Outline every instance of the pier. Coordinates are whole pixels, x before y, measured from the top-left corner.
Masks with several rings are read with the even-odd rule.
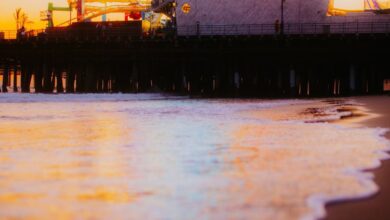
[[[384,93],[385,81],[390,78],[388,63],[390,44],[390,22],[377,23],[300,24],[286,24],[283,34],[277,33],[273,24],[262,25],[196,26],[179,27],[173,31],[169,29],[148,35],[139,33],[135,25],[133,29],[119,27],[105,33],[96,29],[96,23],[91,23],[89,28],[95,32],[83,31],[85,27],[78,27],[77,31],[54,29],[50,32],[46,31],[31,32],[31,36],[22,39],[0,40],[0,74],[2,78],[2,92],[68,93],[133,92],[163,92],[186,95],[209,97],[308,97],[339,96]],[[236,34],[234,30],[244,33],[247,29],[247,34]]]

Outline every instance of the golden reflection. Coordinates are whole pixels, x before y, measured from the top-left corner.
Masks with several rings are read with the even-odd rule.
[[[236,200],[236,209],[232,210],[248,218],[254,217],[249,212],[243,211],[244,207],[255,207],[267,200],[267,212],[282,210],[288,210],[288,214],[284,213],[272,217],[272,219],[297,219],[310,211],[308,207],[296,205],[306,203],[309,196],[321,193],[327,196],[337,195],[341,191],[346,195],[355,195],[366,190],[354,176],[344,176],[341,171],[349,167],[360,167],[370,164],[369,160],[363,159],[367,152],[367,146],[374,146],[363,141],[375,141],[375,139],[360,138],[368,134],[363,131],[353,130],[340,132],[334,127],[319,123],[309,124],[302,122],[313,118],[313,114],[302,114],[308,107],[323,108],[328,109],[332,107],[325,102],[314,102],[307,103],[303,102],[298,105],[291,105],[268,109],[244,112],[243,115],[259,120],[264,120],[264,124],[254,122],[242,123],[233,130],[230,135],[232,140],[227,155],[222,154],[224,161],[233,165],[232,169],[225,170],[226,177],[239,184],[232,184],[227,188],[227,193],[240,195]],[[358,150],[350,151],[345,146],[363,146]],[[328,184],[337,181],[337,188]],[[362,133],[351,136],[355,132]],[[344,158],[339,160],[334,158]],[[351,137],[360,137],[355,139]]]
[[[58,103],[56,107],[51,103],[43,103],[45,111],[41,111],[34,103],[29,104],[30,115],[20,110],[25,108],[24,104],[15,104],[9,107],[5,113],[0,110],[1,115],[7,119],[0,123],[0,143],[3,153],[0,157],[0,162],[13,164],[9,170],[1,170],[3,175],[0,192],[0,213],[5,211],[14,209],[13,203],[26,203],[24,209],[28,212],[48,210],[47,214],[41,212],[38,219],[66,219],[74,219],[76,211],[71,207],[64,206],[62,199],[66,199],[68,202],[97,200],[102,202],[117,203],[128,203],[140,196],[144,196],[149,194],[126,193],[128,187],[125,182],[118,184],[112,184],[111,181],[117,181],[126,176],[131,178],[131,174],[126,167],[127,159],[121,150],[120,146],[127,142],[131,142],[131,129],[122,129],[124,119],[114,113],[100,113],[95,111],[102,106],[91,104],[91,111],[83,107],[75,107],[75,117],[68,118],[67,112],[63,111],[61,105],[68,105],[73,103]],[[26,186],[32,193],[7,193],[15,183]],[[86,213],[77,213],[78,218],[87,218],[95,215]],[[97,181],[100,179],[109,179],[108,183]],[[59,188],[55,181],[63,181]],[[27,218],[34,219],[34,215],[32,214]],[[34,118],[28,116],[33,114]],[[31,184],[34,188],[27,186]]]
[[[361,185],[355,176],[342,174],[346,168],[369,167],[378,156],[372,153],[385,145],[376,138],[370,129],[350,129],[336,127],[332,124],[304,123],[306,119],[312,118],[312,114],[302,114],[308,107],[321,108],[330,102],[299,101],[300,104],[269,108],[254,108],[250,102],[247,109],[261,109],[242,112],[243,103],[206,103],[202,101],[183,101],[101,102],[59,102],[41,101],[37,103],[31,102],[7,103],[7,108],[0,103],[0,115],[2,119],[0,126],[0,218],[11,219],[139,219],[269,219],[277,220],[298,219],[312,211],[307,205],[307,197],[321,193],[328,196],[350,196],[371,190]],[[228,118],[222,112],[233,116]]]
[[[134,193],[134,194],[126,192],[126,189],[122,189],[121,191],[118,191],[118,189],[111,189],[99,187],[92,192],[90,193],[82,193],[78,195],[78,199],[82,201],[85,200],[95,200],[107,202],[120,203],[126,203],[131,202],[138,198],[138,197],[142,197],[150,195],[152,195],[152,193],[148,192],[138,193]]]
[[[231,150],[234,155],[239,155],[236,159],[233,164],[235,168],[226,174],[243,184],[230,186],[229,193],[240,194],[240,198],[238,199],[239,207],[255,207],[266,200],[270,202],[267,205],[269,212],[275,211],[279,209],[289,209],[288,216],[281,214],[277,219],[294,219],[299,216],[308,211],[305,207],[296,207],[290,199],[286,199],[287,194],[276,185],[283,181],[272,183],[273,174],[285,175],[285,165],[290,157],[300,150],[287,149],[273,146],[277,140],[270,139],[270,137],[275,137],[282,127],[274,128],[276,127],[253,124],[246,124],[237,128],[232,135],[233,139]],[[251,157],[240,157],[244,152],[251,152]],[[248,214],[242,213],[245,217],[253,218],[249,211]],[[237,208],[236,212],[243,212]],[[289,182],[286,176],[285,183]],[[297,201],[304,199],[298,197]],[[270,177],[270,181],[266,180]],[[268,177],[267,173],[271,174]]]
[[[1,155],[0,158],[0,163],[7,162],[11,159],[10,158],[4,155]]]
[[[78,199],[81,200],[98,200],[108,202],[129,202],[135,199],[134,198],[133,196],[123,192],[118,192],[110,190],[104,189],[97,189],[92,193],[88,193],[90,194],[84,193],[78,195]]]
[[[43,197],[45,195],[41,194],[36,194],[18,193],[6,193],[0,195],[0,203],[10,203],[19,202],[22,200],[35,200]]]

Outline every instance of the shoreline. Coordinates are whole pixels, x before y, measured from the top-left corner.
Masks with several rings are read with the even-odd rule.
[[[331,202],[326,205],[326,217],[323,219],[330,220],[344,220],[346,219],[361,220],[371,219],[380,220],[390,219],[390,209],[388,209],[388,204],[390,204],[390,160],[383,160],[380,167],[372,170],[368,170],[368,172],[373,173],[375,177],[374,180],[380,190],[377,194],[365,199],[359,199],[355,200]],[[343,119],[341,123],[347,123],[353,126],[360,126],[376,128],[380,127],[390,129],[390,96],[368,96],[366,97],[354,97],[350,100],[356,101],[357,104],[362,104],[363,106],[357,106],[358,114],[364,114],[373,115],[373,117],[362,118],[362,120],[357,119],[358,120],[353,119],[354,117]],[[390,130],[383,136],[390,140]],[[358,112],[361,108],[362,112]]]

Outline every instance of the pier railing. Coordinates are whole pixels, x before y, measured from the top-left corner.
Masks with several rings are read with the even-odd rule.
[[[17,38],[18,34],[16,30],[0,30],[0,40],[15,39]],[[46,31],[45,29],[37,29],[35,30],[29,30],[24,33],[25,34],[20,34],[21,36],[26,38],[38,36],[38,34],[43,33],[47,32]]]
[[[17,34],[16,30],[0,30],[0,40],[9,39],[15,39],[17,35]]]
[[[390,21],[388,22],[354,22],[332,23],[285,23],[283,29],[283,34],[287,36],[294,35],[326,35],[349,34],[390,34]],[[280,25],[270,24],[242,24],[238,25],[199,25],[177,26],[177,34],[180,36],[237,36],[241,35],[254,36],[280,35],[282,31],[282,27]],[[51,29],[28,30],[23,36],[27,38],[38,36],[39,34],[43,34],[57,38],[68,38],[75,34],[85,36],[91,35],[95,38],[101,36],[122,36],[135,36],[138,30],[131,30],[127,28],[113,28],[103,31],[79,28],[70,30],[67,30],[66,27]],[[16,39],[18,34],[13,30],[0,31],[0,40],[5,39]],[[168,32],[172,33],[172,29],[164,29],[157,32],[160,33]],[[152,37],[156,34],[142,35],[145,37]]]
[[[304,35],[335,34],[371,34],[390,33],[390,22],[346,22],[342,23],[284,23],[283,34],[288,35]],[[179,26],[177,31],[179,35],[186,36],[194,36],[198,35],[205,36],[218,36],[241,35],[272,35],[279,34],[283,31],[281,25],[273,24],[242,24],[238,25],[201,25]]]

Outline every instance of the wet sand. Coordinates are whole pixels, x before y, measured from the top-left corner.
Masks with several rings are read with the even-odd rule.
[[[376,195],[368,199],[348,202],[338,202],[327,205],[327,220],[345,220],[349,219],[354,220],[365,220],[369,219],[378,220],[386,220],[390,219],[390,211],[389,207],[390,201],[390,160],[383,161],[382,167],[373,171],[375,175],[375,181],[380,188],[380,192]],[[380,115],[377,117],[371,118],[358,123],[364,126],[390,128],[390,96],[375,96],[371,97],[363,97],[355,98],[353,99],[365,105],[363,106],[371,112]],[[390,131],[385,136],[390,139]]]

